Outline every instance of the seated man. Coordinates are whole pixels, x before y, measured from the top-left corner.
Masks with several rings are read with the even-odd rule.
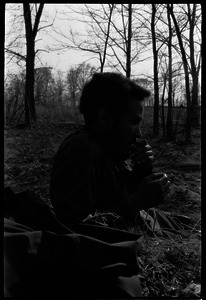
[[[84,117],[85,124],[81,130],[68,136],[60,147],[56,155],[51,176],[51,200],[55,210],[78,218],[82,220],[97,210],[113,212],[120,216],[127,222],[134,221],[139,211],[160,204],[168,197],[170,190],[170,184],[166,175],[152,173],[153,153],[150,146],[142,141],[138,142],[141,137],[140,125],[143,115],[144,99],[149,96],[150,92],[122,75],[115,73],[98,73],[93,75],[92,79],[84,86],[80,100],[80,111]],[[130,157],[134,163],[134,168],[131,168],[124,162]],[[61,221],[67,223],[67,217],[61,219]]]
[[[138,277],[139,270],[137,258],[140,247],[139,235],[107,227],[89,225],[82,222],[89,214],[93,214],[96,210],[114,212],[119,215],[127,222],[134,221],[140,209],[156,206],[169,196],[170,184],[165,174],[156,174],[152,172],[153,153],[150,146],[139,140],[141,138],[140,125],[143,115],[144,100],[150,93],[130,80],[118,74],[112,73],[96,74],[84,87],[80,101],[80,110],[85,120],[85,126],[77,132],[67,137],[58,150],[54,163],[51,179],[51,198],[56,214],[49,210],[35,205],[30,196],[17,198],[11,194],[9,198],[14,205],[12,212],[7,211],[5,221],[5,297],[23,296],[44,297],[89,299],[110,298],[125,299],[142,297],[140,281]],[[125,162],[130,158],[132,164],[130,166]]]

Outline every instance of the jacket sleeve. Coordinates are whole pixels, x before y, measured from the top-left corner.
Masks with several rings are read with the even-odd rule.
[[[56,209],[79,218],[84,218],[90,213],[91,209],[95,206],[96,192],[96,172],[94,163],[92,158],[87,149],[75,149],[75,150],[70,147],[58,156],[54,164],[51,177],[50,188],[51,200],[54,207]]]

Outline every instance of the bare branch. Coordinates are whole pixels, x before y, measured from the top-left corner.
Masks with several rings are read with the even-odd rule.
[[[53,22],[54,23],[53,21],[51,24],[40,27],[37,31],[39,31],[46,28],[53,26]]]
[[[13,55],[18,57],[22,59],[20,60],[22,60],[26,61],[26,57],[19,53],[14,51],[7,48],[5,48],[5,51],[8,53],[13,54]]]
[[[44,49],[38,49],[35,51],[35,55],[36,54],[41,51],[41,52],[45,52],[48,53],[50,52]]]
[[[125,67],[122,63],[122,62],[116,52],[112,46],[111,48],[113,52],[115,57],[124,71],[125,72],[126,72],[126,68]]]

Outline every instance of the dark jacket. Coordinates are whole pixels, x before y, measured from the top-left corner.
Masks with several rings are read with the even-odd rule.
[[[51,176],[50,189],[52,203],[55,209],[82,219],[95,212],[94,210],[115,212],[125,219],[130,219],[132,216],[126,203],[126,190],[127,172],[124,166],[124,162],[118,161],[107,149],[107,142],[84,129],[68,136],[61,145],[56,155]]]

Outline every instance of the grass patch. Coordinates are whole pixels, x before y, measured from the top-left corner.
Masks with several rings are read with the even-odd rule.
[[[152,237],[144,236],[142,255],[138,259],[140,267],[140,279],[143,289],[143,295],[146,297],[173,297],[188,296],[184,290],[192,283],[199,284],[201,279],[200,277],[201,267],[200,256],[201,258],[201,242],[195,234],[186,239],[179,236],[173,239],[169,238]],[[190,296],[196,297],[201,295],[194,292],[190,291]]]
[[[155,231],[148,230],[148,227],[143,225],[134,226],[126,229],[131,232],[136,233],[144,237],[141,242],[141,249],[138,254],[137,259],[139,266],[139,276],[142,287],[142,292],[144,297],[149,297],[153,298],[160,297],[191,297],[196,298],[200,297],[200,293],[201,287],[200,283],[201,279],[201,240],[194,226],[190,230],[190,234],[186,236],[177,233],[169,236],[156,234]],[[116,227],[116,225],[124,224],[123,219],[120,223],[121,217],[113,213],[109,212],[101,213],[97,211],[94,215],[90,215],[85,221],[90,223],[107,227],[108,226]]]

